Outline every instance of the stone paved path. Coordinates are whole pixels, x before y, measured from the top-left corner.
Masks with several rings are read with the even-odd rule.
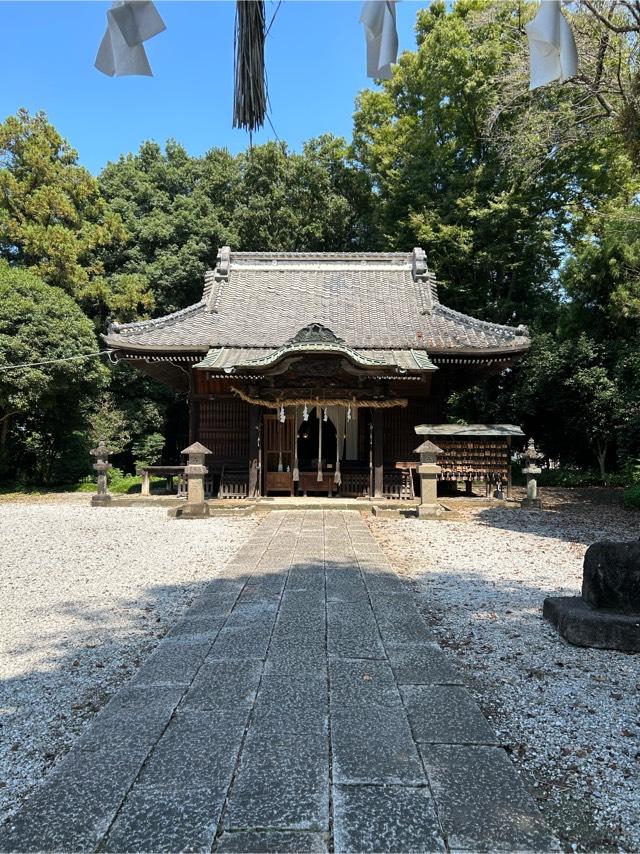
[[[327,851],[549,850],[557,845],[501,746],[448,658],[435,643],[409,591],[393,570],[357,512],[304,511],[271,513],[124,688],[111,701],[11,823],[0,830],[0,850],[9,851]]]

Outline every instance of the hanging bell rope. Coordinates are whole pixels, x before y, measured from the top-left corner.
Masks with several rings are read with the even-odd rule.
[[[242,390],[231,386],[231,390],[244,401],[253,405],[279,410],[281,406],[288,407],[305,406],[309,403],[320,407],[333,406],[341,406],[356,409],[360,408],[383,409],[397,407],[407,407],[407,399],[359,400],[352,398],[314,398],[310,397],[302,398],[283,398],[275,400],[271,400],[256,398],[247,394]]]
[[[233,127],[246,129],[250,133],[263,126],[267,110],[267,98],[264,55],[265,35],[265,0],[237,0],[234,45],[235,51]]]
[[[323,431],[322,426],[321,413],[320,411],[317,412],[318,432],[318,449],[317,472],[317,482],[323,482],[322,457],[322,433]]]

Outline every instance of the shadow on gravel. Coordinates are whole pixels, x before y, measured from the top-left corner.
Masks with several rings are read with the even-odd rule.
[[[476,518],[479,523],[509,531],[532,534],[539,537],[556,539],[566,542],[580,543],[588,545],[600,539],[637,539],[640,535],[640,512],[624,508],[621,499],[622,491],[604,488],[594,489],[540,489],[540,497],[543,503],[543,510],[488,508],[479,511]]]

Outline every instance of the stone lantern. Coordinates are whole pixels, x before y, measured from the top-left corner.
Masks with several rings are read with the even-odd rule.
[[[97,473],[97,493],[93,495],[91,502],[93,506],[108,506],[111,502],[112,497],[108,490],[107,478],[108,472],[112,467],[108,460],[110,452],[105,443],[104,440],[100,440],[97,447],[89,452],[97,459],[93,466]]]
[[[441,470],[437,463],[437,456],[444,452],[430,440],[426,440],[413,452],[419,454],[420,462],[417,469],[420,479],[420,488],[421,502],[418,508],[418,518],[426,518],[438,515],[441,509],[437,499],[437,477]]]
[[[205,465],[205,457],[212,452],[198,441],[184,449],[181,453],[187,456],[187,464],[185,468],[185,473],[187,477],[187,500],[185,505],[169,510],[169,515],[181,518],[202,518],[209,515],[209,507],[205,501],[204,478],[208,471]]]
[[[530,438],[526,449],[522,455],[522,457],[526,464],[522,471],[526,475],[527,485],[527,497],[521,501],[521,506],[527,508],[533,508],[542,509],[542,501],[538,498],[537,487],[537,476],[542,472],[541,468],[536,464],[543,456],[536,448],[533,438]]]

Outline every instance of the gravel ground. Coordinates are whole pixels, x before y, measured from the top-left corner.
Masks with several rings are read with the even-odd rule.
[[[257,525],[254,518],[176,521],[167,518],[166,509],[146,508],[92,509],[86,495],[42,501],[0,504],[0,822],[14,811],[22,799],[68,749],[97,711],[145,658],[211,576],[221,568]]]
[[[442,645],[453,651],[481,705],[526,777],[548,820],[570,849],[640,851],[640,656],[574,647],[563,641],[541,615],[542,600],[548,595],[579,595],[581,585],[583,556],[588,544],[602,538],[628,540],[640,537],[640,514],[626,511],[611,501],[611,493],[544,490],[548,512],[476,507],[464,501],[455,521],[371,520],[370,527],[400,572],[413,578],[425,613]]]

